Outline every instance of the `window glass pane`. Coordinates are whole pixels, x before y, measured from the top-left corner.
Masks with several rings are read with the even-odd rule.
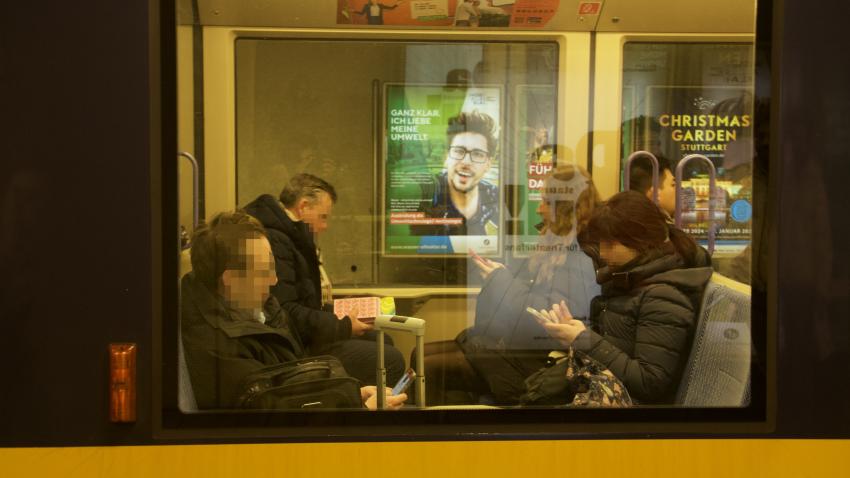
[[[598,57],[622,59],[621,149],[606,163],[598,160],[593,134],[616,145],[617,118],[607,131],[566,131],[578,115],[592,124],[595,98],[564,106],[572,90],[594,79],[592,52],[583,51],[587,71],[566,71],[563,41],[420,41],[241,37],[234,41],[233,87],[235,155],[201,165],[208,174],[233,180],[227,186],[240,212],[217,216],[211,210],[192,243],[192,271],[182,279],[182,383],[202,411],[241,408],[281,410],[376,408],[375,385],[413,383],[402,411],[438,406],[529,407],[746,406],[750,362],[749,291],[744,284],[718,281],[715,270],[742,283],[749,280],[752,197],[753,52],[750,44],[629,42]],[[582,151],[590,150],[598,178],[607,177],[610,192],[631,153],[647,150],[664,163],[656,189],[660,210],[640,195],[600,197]],[[627,171],[631,187],[653,199],[651,175],[639,160]],[[673,179],[684,157],[700,153],[708,161],[687,163],[678,182]],[[574,144],[557,144],[556,138],[582,138]],[[379,354],[384,356],[383,375],[375,370]],[[610,93],[587,88],[598,98]]]

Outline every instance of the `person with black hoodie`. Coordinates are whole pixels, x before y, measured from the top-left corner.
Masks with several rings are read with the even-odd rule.
[[[602,294],[592,300],[590,327],[573,318],[565,303],[556,304],[542,315],[549,320],[537,319],[547,332],[564,346],[586,354],[600,362],[622,381],[632,398],[638,403],[657,404],[672,403],[690,350],[697,316],[704,290],[712,274],[711,267],[697,267],[696,243],[688,235],[665,222],[664,216],[650,200],[638,192],[626,191],[613,196],[601,207],[595,210],[588,226],[584,244],[602,267],[597,272],[597,280],[602,288]]]
[[[332,295],[330,282],[322,267],[314,236],[325,232],[337,195],[332,185],[313,175],[302,173],[292,177],[282,191],[279,200],[270,195],[263,194],[243,208],[264,225],[273,252],[278,280],[271,290],[283,309],[292,316],[301,337],[313,355],[326,354],[338,357],[350,375],[369,385],[376,384],[377,347],[371,325],[354,317],[337,317],[332,310]],[[388,383],[395,383],[405,371],[404,358],[387,336],[388,344],[385,348],[385,362]]]

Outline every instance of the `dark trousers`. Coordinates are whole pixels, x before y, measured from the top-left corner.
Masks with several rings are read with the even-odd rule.
[[[519,399],[526,391],[525,379],[546,365],[549,351],[533,350],[496,350],[485,348],[467,350],[465,356],[472,367],[487,384],[497,405],[514,405],[519,404]]]
[[[363,337],[340,341],[333,343],[312,352],[317,355],[322,354],[332,355],[340,360],[349,375],[359,380],[365,385],[377,385],[376,373],[377,363],[377,345],[375,341],[377,336],[377,332],[371,331],[366,333]],[[384,361],[387,374],[387,386],[392,387],[401,377],[405,370],[405,361],[400,351],[394,347],[391,337],[385,334]]]
[[[446,341],[427,343],[424,348],[424,365],[426,381],[426,401],[428,406],[466,404],[478,402],[478,396],[489,391],[487,384],[480,378],[465,357],[457,341]],[[414,350],[411,359],[411,367],[415,367],[416,350]],[[416,395],[411,392],[407,395]]]
[[[519,398],[526,392],[525,379],[538,370],[546,365],[548,354],[547,350],[505,350],[499,342],[483,336],[473,336],[464,331],[453,341],[429,343],[425,345],[424,356],[426,380],[426,398],[428,406],[470,403],[478,403],[482,395],[491,395],[488,400],[500,405],[515,405],[519,403]]]

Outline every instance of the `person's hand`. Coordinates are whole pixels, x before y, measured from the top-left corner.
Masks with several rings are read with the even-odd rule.
[[[470,257],[473,259],[473,263],[478,267],[481,278],[486,280],[493,271],[500,268],[505,268],[504,264],[487,259],[480,256],[474,252],[475,251],[470,250]]]
[[[377,410],[377,388],[374,386],[361,387],[361,398],[365,406],[370,410]],[[392,389],[388,387],[386,389],[386,409],[390,409],[393,410],[401,408],[408,397],[406,393],[402,393],[398,395],[391,395]]]
[[[586,330],[586,326],[580,321],[573,318],[565,302],[563,301],[559,304],[553,304],[552,311],[540,310],[542,317],[533,316],[540,323],[551,337],[557,340],[565,347],[569,347],[573,343],[580,333]]]
[[[359,337],[363,335],[368,331],[374,328],[373,324],[362,321],[358,318],[350,317],[352,326],[351,329],[352,336],[356,336]]]
[[[351,335],[357,337],[361,336],[366,332],[373,329],[373,325],[369,323],[362,321],[358,318],[359,314],[359,304],[355,303],[346,315],[348,316],[351,322]]]
[[[359,302],[355,302],[347,312],[342,312],[337,315],[338,320],[343,320],[345,316],[354,317],[359,317]]]

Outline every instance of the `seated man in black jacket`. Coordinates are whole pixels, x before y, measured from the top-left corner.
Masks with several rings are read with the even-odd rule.
[[[191,252],[192,271],[184,276],[181,283],[181,330],[187,364],[198,408],[238,408],[244,378],[265,367],[306,357],[305,348],[289,316],[270,295],[270,289],[277,281],[271,249],[263,228],[255,219],[242,212],[217,214],[208,224],[201,225],[194,235]],[[376,398],[374,386],[360,388],[360,396],[365,406],[374,410]],[[387,397],[388,408],[399,408],[406,398],[405,394]]]
[[[273,251],[278,280],[271,292],[291,317],[304,343],[313,355],[326,354],[338,357],[350,375],[369,385],[376,384],[375,370],[377,348],[371,333],[372,326],[353,317],[337,317],[332,311],[332,296],[329,279],[322,269],[314,237],[327,229],[333,205],[337,197],[333,186],[320,178],[309,174],[294,175],[283,189],[278,200],[270,195],[262,195],[246,206],[245,211],[261,222],[265,228]],[[403,355],[392,346],[387,335],[389,345],[385,346],[385,362],[388,383],[394,383],[404,374],[405,366]]]

